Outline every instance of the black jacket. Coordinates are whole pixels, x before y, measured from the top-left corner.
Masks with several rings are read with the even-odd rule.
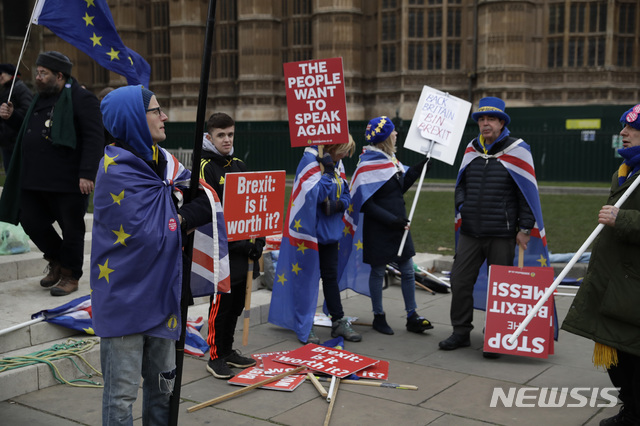
[[[514,238],[519,229],[531,229],[535,223],[535,218],[525,198],[506,168],[495,158],[476,158],[467,165],[455,190],[455,204],[461,214],[462,222],[460,233],[474,237],[495,237]],[[501,151],[514,143],[517,139],[512,137],[507,137],[494,143],[487,154],[491,155]],[[482,153],[482,148],[476,138],[473,142],[474,149]]]
[[[405,204],[403,195],[413,184],[420,175],[424,163],[420,163],[408,169],[406,174],[397,173],[377,190],[361,207],[364,214],[363,227],[363,262],[372,265],[378,265],[390,263],[398,259],[397,253],[403,236],[407,217]],[[407,259],[414,256],[415,252],[410,232],[404,246],[401,259]]]
[[[76,139],[76,149],[55,146],[45,137],[47,129],[45,122],[51,117],[51,113],[60,95],[49,97],[39,97],[30,117],[26,117],[26,130],[22,140],[22,188],[31,190],[79,193],[79,178],[95,181],[98,165],[104,149],[104,131],[99,103],[95,95],[81,87],[74,79],[71,85],[71,94],[73,109],[73,117]]]
[[[14,112],[8,120],[0,119],[0,146],[5,147],[9,147],[15,144],[15,140],[25,115],[31,103],[33,96],[31,92],[21,79],[16,79],[11,97],[11,101],[14,107]],[[0,104],[7,103],[11,89],[12,81],[8,81],[2,88],[0,95]]]

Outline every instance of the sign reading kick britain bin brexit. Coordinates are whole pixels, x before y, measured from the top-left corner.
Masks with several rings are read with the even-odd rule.
[[[554,269],[549,267],[522,267],[492,265],[489,269],[489,281],[483,351],[541,358],[545,358],[553,352],[553,320],[554,310],[553,297],[549,298],[512,345],[509,341],[515,331],[554,281]]]
[[[348,132],[347,111],[342,58],[325,59],[288,63],[283,64],[290,134],[291,146],[296,147],[314,145],[348,143]]]
[[[225,221],[227,229],[228,241],[236,241],[277,234],[282,232],[283,213],[286,178],[285,171],[269,171],[267,172],[256,172],[226,173],[225,178],[225,187],[223,204]]]

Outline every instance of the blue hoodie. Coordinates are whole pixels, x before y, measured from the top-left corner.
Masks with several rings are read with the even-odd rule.
[[[102,113],[105,129],[115,138],[123,141],[134,149],[145,160],[150,161],[152,157],[153,140],[148,126],[142,94],[142,85],[136,86],[127,86],[119,88],[109,93],[102,101],[100,108]]]

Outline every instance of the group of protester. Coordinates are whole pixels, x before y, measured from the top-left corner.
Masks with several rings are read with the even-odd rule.
[[[86,213],[90,192],[94,191],[94,224],[90,275],[94,329],[101,338],[101,362],[104,379],[103,424],[130,424],[140,381],[143,377],[143,417],[146,424],[166,424],[175,377],[175,343],[181,333],[181,285],[191,260],[182,249],[189,233],[211,222],[223,194],[226,173],[247,171],[245,163],[234,155],[235,122],[224,112],[211,115],[203,141],[203,155],[198,170],[202,191],[186,191],[192,173],[158,144],[166,139],[164,123],[168,120],[153,92],[139,85],[109,90],[101,101],[71,78],[72,62],[60,52],[41,52],[36,62],[36,94],[33,98],[13,65],[0,63],[0,137],[7,176],[0,204],[0,221],[21,224],[48,261],[48,274],[39,283],[57,297],[76,292],[82,272]],[[396,157],[397,131],[388,116],[372,118],[364,132],[366,142],[350,183],[341,160],[356,151],[353,138],[342,144],[306,147],[297,171],[276,276],[283,281],[303,269],[315,292],[305,302],[280,296],[294,286],[274,286],[269,321],[295,330],[302,343],[320,343],[313,326],[320,277],[332,334],[358,343],[362,338],[345,316],[340,295],[352,255],[367,277],[360,291],[371,296],[374,330],[387,335],[394,334],[383,309],[383,281],[387,263],[397,262],[406,312],[406,330],[420,334],[434,326],[417,312],[413,261],[414,251],[403,195],[430,164],[429,157],[407,168]],[[539,232],[536,211],[506,158],[533,172],[530,148],[524,141],[510,136],[504,100],[487,96],[472,115],[480,132],[467,146],[454,191],[459,234],[451,277],[451,336],[438,344],[443,351],[469,346],[473,316],[473,290],[481,265],[513,265],[516,246],[526,250],[532,236]],[[610,197],[597,218],[605,226],[595,243],[588,271],[562,328],[596,341],[596,361],[607,369],[624,405],[619,414],[600,424],[640,424],[640,367],[639,270],[634,256],[640,253],[640,195],[632,194],[622,206],[613,205],[637,177],[640,166],[640,104],[622,114],[623,165],[614,173]],[[235,375],[231,367],[246,368],[256,363],[233,348],[235,327],[244,305],[248,263],[260,259],[265,242],[260,238],[229,243],[227,263],[231,291],[211,294],[208,339],[211,356],[206,368],[216,378],[227,379]],[[299,258],[298,243],[309,243],[311,257]],[[300,260],[292,271],[289,259]],[[60,224],[61,236],[52,225]]]

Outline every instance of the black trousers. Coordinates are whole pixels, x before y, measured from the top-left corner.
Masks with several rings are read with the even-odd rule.
[[[640,425],[640,357],[619,350],[617,351],[618,359],[618,364],[608,369],[607,371],[614,386],[620,388],[619,398],[622,402],[624,406],[624,416],[634,424]]]
[[[230,261],[230,273],[231,289],[230,293],[218,293],[214,304],[213,296],[211,297],[208,322],[209,330],[207,342],[210,346],[210,355],[211,359],[226,357],[233,351],[234,335],[238,319],[244,309],[246,292],[246,284],[248,268],[248,258],[247,256],[230,253],[229,257]]]
[[[70,269],[74,278],[79,279],[82,275],[84,249],[85,227],[84,218],[88,205],[89,196],[78,193],[70,193],[22,190],[21,194],[20,221],[25,231],[47,260],[59,262],[63,268]],[[62,232],[61,236],[53,226],[54,222],[58,222]]]
[[[323,293],[328,311],[331,316],[332,322],[341,319],[344,315],[340,297],[340,292],[337,277],[338,251],[338,242],[328,244],[318,244],[318,248],[320,272],[323,285]]]
[[[460,234],[450,278],[452,296],[450,312],[450,317],[453,328],[454,334],[466,335],[470,333],[473,328],[472,322],[473,318],[473,307],[474,303],[473,294],[474,285],[479,274],[479,270],[485,260],[489,265],[512,265],[515,253],[515,238],[475,238]]]

